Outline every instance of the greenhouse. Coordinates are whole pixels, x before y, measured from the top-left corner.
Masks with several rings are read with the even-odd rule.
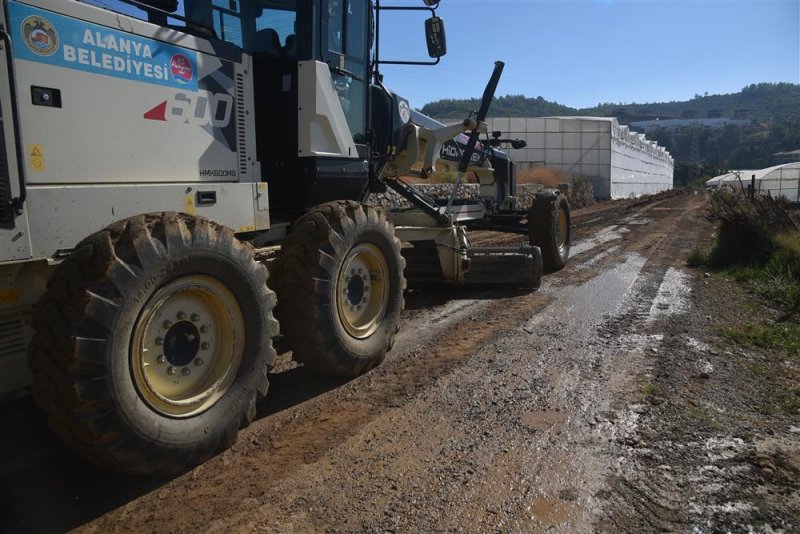
[[[715,189],[724,186],[747,191],[751,183],[755,180],[755,191],[769,194],[775,198],[784,198],[791,202],[800,202],[800,162],[794,162],[758,170],[737,170],[712,178],[706,182],[706,186],[711,189]]]
[[[527,148],[508,151],[520,169],[542,166],[559,170],[571,178],[579,176],[592,182],[595,197],[599,199],[615,199],[656,193],[673,188],[673,159],[665,149],[654,142],[622,125],[614,118],[586,117],[547,117],[543,118],[488,118],[487,123],[490,131],[501,131],[504,138],[517,138],[526,141]]]

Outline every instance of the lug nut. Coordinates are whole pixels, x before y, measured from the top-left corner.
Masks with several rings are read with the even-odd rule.
[[[155,340],[155,344],[158,346],[161,346],[163,343],[163,338],[159,337],[158,336]]]
[[[200,332],[203,333],[207,333],[209,329],[208,326],[204,325],[203,324],[200,328]]]
[[[362,272],[363,272],[361,268],[358,268],[357,270],[358,274],[362,274]]]
[[[166,359],[164,355],[159,355],[156,360],[158,362],[156,363],[162,364],[166,362]]]
[[[194,365],[197,366],[201,366],[205,363],[204,362],[201,358],[196,358],[194,361]]]
[[[193,322],[197,322],[200,320],[200,316],[197,314],[192,314],[191,317],[191,321]]]
[[[190,374],[191,372],[190,368],[186,367],[184,367],[181,372],[182,374],[182,375],[186,376]]]
[[[366,304],[368,300],[367,298],[363,298],[362,301],[362,303]]]
[[[180,320],[184,320],[187,316],[185,312],[181,311],[179,313],[178,311],[177,318]]]
[[[166,330],[170,329],[172,325],[171,321],[167,320],[165,320],[162,325],[165,330]]]
[[[364,286],[364,291],[367,292],[369,291],[369,286]]]
[[[174,367],[170,366],[169,368],[168,366],[167,373],[170,375],[174,375],[176,371]]]
[[[357,308],[355,309],[360,311],[361,307],[361,305],[357,305],[356,307]]]
[[[207,342],[202,342],[201,345],[201,349],[206,350],[207,350],[210,348],[210,344]]]
[[[354,275],[356,274],[356,269],[351,269],[351,274]]]

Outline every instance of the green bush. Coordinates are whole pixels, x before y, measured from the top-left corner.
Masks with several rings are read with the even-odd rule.
[[[773,238],[773,251],[771,257],[764,267],[759,277],[755,283],[757,291],[773,302],[779,303],[781,307],[791,312],[800,312],[800,231],[780,233]]]
[[[709,264],[709,252],[701,248],[695,248],[689,255],[687,259],[687,266],[694,268],[704,266]]]
[[[797,280],[800,280],[800,231],[795,230],[782,233],[775,236],[773,240],[774,250],[772,257],[772,262],[785,267],[792,277]]]
[[[736,265],[761,264],[767,260],[772,253],[773,239],[777,232],[793,227],[793,223],[770,196],[759,195],[752,199],[727,188],[723,188],[712,195],[710,199],[710,211],[712,218],[720,221],[716,241],[711,251],[709,260],[712,265],[719,267],[726,267]]]
[[[780,309],[793,313],[800,311],[800,232],[779,204],[769,196],[759,195],[752,199],[730,190],[722,190],[712,195],[710,205],[710,216],[720,222],[715,242],[707,258],[703,258],[702,251],[694,251],[686,262],[690,265],[695,264],[728,269],[737,281],[746,284],[758,294]]]

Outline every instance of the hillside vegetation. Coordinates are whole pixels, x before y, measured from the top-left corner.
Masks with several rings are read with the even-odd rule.
[[[531,117],[561,115],[570,116],[618,116],[623,123],[632,120],[644,120],[648,118],[704,118],[716,116],[745,119],[760,122],[778,121],[788,119],[800,120],[800,84],[782,83],[761,83],[747,86],[737,93],[718,95],[696,95],[692,100],[640,104],[602,103],[595,107],[579,109],[548,101],[541,97],[531,98],[520,95],[511,95],[494,98],[490,111],[490,117]],[[479,98],[469,99],[446,99],[428,103],[420,109],[422,113],[437,118],[462,118],[479,107]]]
[[[623,125],[638,120],[680,118],[728,118],[748,121],[742,124],[730,124],[722,128],[694,125],[670,131],[658,128],[647,135],[671,152],[675,160],[675,184],[682,185],[699,182],[731,169],[750,169],[763,168],[774,164],[773,154],[777,152],[800,149],[800,85],[788,83],[762,83],[747,86],[738,93],[719,95],[697,95],[689,101],[638,104],[604,103],[592,108],[576,109],[543,99],[514,95],[495,98],[490,109],[490,116],[499,117],[582,116],[615,116]],[[420,111],[436,118],[463,118],[479,106],[479,99],[446,99],[426,104]]]

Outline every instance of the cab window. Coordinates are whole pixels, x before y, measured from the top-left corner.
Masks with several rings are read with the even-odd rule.
[[[297,11],[296,0],[275,0],[269,1],[254,2],[255,33],[245,48],[254,52],[265,52],[284,57],[297,58]]]
[[[243,46],[242,23],[242,18],[239,10],[241,2],[234,0],[212,0],[212,5],[213,27],[218,37],[223,40],[241,47]]]
[[[324,37],[323,42],[327,43],[325,57],[331,67],[331,74],[335,88],[355,142],[361,144],[366,143],[366,97],[368,73],[367,25],[368,17],[368,4],[363,0],[328,0],[326,18],[323,27]]]

